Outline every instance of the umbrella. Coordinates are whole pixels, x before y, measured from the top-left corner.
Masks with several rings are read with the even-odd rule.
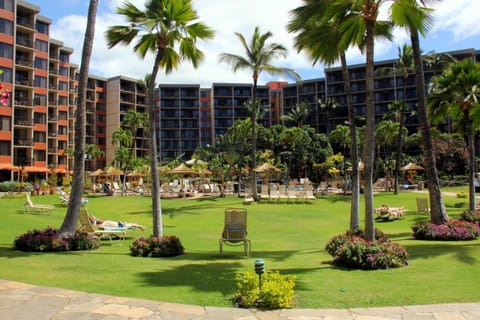
[[[282,171],[278,168],[274,166],[269,163],[265,163],[255,169],[256,172],[280,172]]]
[[[194,170],[185,165],[185,163],[183,163],[177,167],[173,169],[168,172],[170,174],[177,174],[186,175],[191,174],[193,175],[198,173]]]
[[[409,171],[424,170],[424,168],[414,163],[411,162],[400,169],[403,171]]]
[[[103,172],[101,169],[97,169],[97,170],[89,174],[89,176],[93,176],[94,177],[102,175],[102,171]]]

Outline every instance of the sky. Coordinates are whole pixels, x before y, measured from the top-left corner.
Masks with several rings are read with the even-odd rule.
[[[275,65],[295,69],[304,80],[323,77],[326,66],[319,64],[313,65],[307,55],[296,50],[293,45],[293,35],[288,33],[286,26],[290,18],[290,11],[303,4],[303,0],[193,0],[192,2],[201,22],[215,30],[215,39],[199,42],[198,47],[205,53],[205,58],[198,68],[194,69],[188,61],[183,62],[181,66],[168,75],[160,70],[156,83],[199,84],[203,87],[211,87],[212,83],[252,83],[251,71],[245,70],[232,71],[231,65],[219,62],[219,54],[226,53],[244,55],[241,45],[235,33],[239,32],[249,39],[257,25],[262,33],[269,31],[274,35],[268,41],[284,45],[288,50],[288,56],[274,61]],[[480,49],[480,27],[477,20],[480,9],[480,0],[444,0],[434,4],[434,27],[421,41],[421,46],[424,53],[432,51],[441,52],[471,48]],[[132,46],[119,45],[112,49],[108,49],[105,38],[105,32],[109,26],[126,24],[122,17],[115,13],[115,9],[122,4],[125,0],[100,0],[97,15],[94,45],[90,66],[90,74],[107,78],[121,75],[141,80],[152,70],[153,56],[149,54],[143,59],[133,52]],[[74,50],[71,62],[80,65],[81,54],[89,1],[83,0],[26,0],[41,8],[40,15],[50,18],[52,22],[50,36],[55,39],[63,41],[64,45]],[[395,30],[393,41],[377,41],[375,45],[375,61],[394,59],[398,57],[398,47],[410,42],[408,36],[403,30]],[[352,49],[347,52],[347,64],[365,63],[365,58],[357,49]],[[258,84],[264,84],[269,81],[280,80],[292,82],[295,80],[275,77],[262,73]],[[146,0],[129,0],[141,9]]]

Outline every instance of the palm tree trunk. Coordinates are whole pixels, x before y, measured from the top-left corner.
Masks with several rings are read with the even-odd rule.
[[[421,130],[423,142],[423,153],[425,164],[425,171],[430,200],[431,216],[432,223],[437,224],[443,224],[447,222],[448,218],[442,196],[438,176],[435,157],[433,151],[433,145],[431,133],[430,123],[427,115],[425,93],[425,82],[423,70],[423,63],[422,59],[418,33],[416,30],[411,28],[410,33],[411,40],[414,57],[416,83],[417,105],[417,109],[419,124]]]
[[[158,74],[159,66],[163,56],[163,50],[159,49],[157,53],[151,75],[151,78],[148,84],[147,100],[149,108],[150,136],[149,146],[150,150],[150,160],[152,187],[151,185],[153,225],[153,237],[163,237],[163,226],[160,193],[160,187],[158,167],[157,150],[156,125],[155,112],[155,80]]]
[[[59,231],[60,234],[69,235],[73,235],[76,229],[81,205],[84,186],[85,162],[85,140],[86,130],[85,126],[86,120],[86,90],[88,78],[90,59],[92,50],[95,31],[95,23],[98,4],[98,0],[90,0],[86,29],[82,52],[79,83],[79,92],[77,108],[77,116],[75,126],[75,136],[74,165],[71,194],[66,215]]]
[[[471,127],[471,123],[468,112],[466,112],[464,120],[466,124],[469,153],[469,193],[469,210],[473,212],[476,208],[475,199],[475,159],[475,144],[473,131]]]
[[[397,151],[395,163],[394,182],[394,194],[396,195],[398,194],[399,182],[400,163],[403,149],[403,133],[406,103],[406,83],[407,79],[403,77],[403,92],[402,105],[400,110],[399,127],[399,131],[397,141]]]
[[[366,123],[367,127],[366,138],[366,144],[364,150],[365,167],[364,171],[365,187],[364,191],[365,205],[365,239],[371,241],[375,241],[374,201],[373,196],[373,173],[375,150],[375,117],[374,94],[374,22],[368,20],[366,23],[366,104]]]
[[[255,172],[256,166],[256,103],[257,79],[255,76],[254,79],[252,97],[252,112],[251,116],[252,128],[252,193],[253,198],[256,202],[258,199],[256,177],[256,170]]]
[[[340,57],[342,69],[342,73],[344,82],[344,91],[346,96],[351,140],[350,151],[350,155],[352,162],[352,192],[350,216],[350,231],[354,233],[359,230],[360,220],[359,216],[360,198],[360,185],[359,164],[358,149],[356,127],[355,114],[352,96],[349,76],[347,66],[346,58],[343,53]]]

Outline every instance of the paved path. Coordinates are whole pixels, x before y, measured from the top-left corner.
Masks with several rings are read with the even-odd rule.
[[[266,311],[246,309],[196,306],[130,298],[123,298],[99,294],[91,294],[79,291],[37,286],[24,283],[5,280],[0,280],[0,320],[48,320],[90,319],[120,320],[124,319],[161,320],[225,320],[229,319],[244,320],[368,320],[394,319],[417,320],[471,320],[480,319],[480,303],[467,303],[451,304],[369,308],[333,309],[297,309]]]

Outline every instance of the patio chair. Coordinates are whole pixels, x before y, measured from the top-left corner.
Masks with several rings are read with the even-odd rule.
[[[232,245],[244,245],[244,254],[249,257],[251,253],[251,241],[247,237],[247,210],[245,209],[229,208],[231,209],[226,209],[224,215],[225,219],[224,228],[219,242],[220,254],[223,255],[223,244]]]
[[[107,238],[109,239],[111,245],[113,245],[112,239],[116,237],[123,241],[127,237],[127,232],[132,229],[124,227],[105,227],[101,229],[98,228],[93,225],[89,218],[89,215],[86,209],[82,208],[80,209],[79,222],[80,228],[87,232],[87,233],[91,233],[100,238],[100,239]]]
[[[29,194],[27,192],[26,197],[26,202],[24,205],[24,212],[25,214],[30,213],[34,214],[35,213],[49,215],[53,211],[54,207],[53,205],[38,204],[34,204],[31,199]]]
[[[67,206],[69,202],[70,196],[69,194],[62,190],[60,193],[59,199],[60,199],[62,205]],[[88,204],[89,200],[82,197],[81,204],[83,206],[87,204]]]
[[[417,212],[418,214],[425,213],[430,213],[430,210],[427,198],[417,198],[416,200],[417,208]]]

